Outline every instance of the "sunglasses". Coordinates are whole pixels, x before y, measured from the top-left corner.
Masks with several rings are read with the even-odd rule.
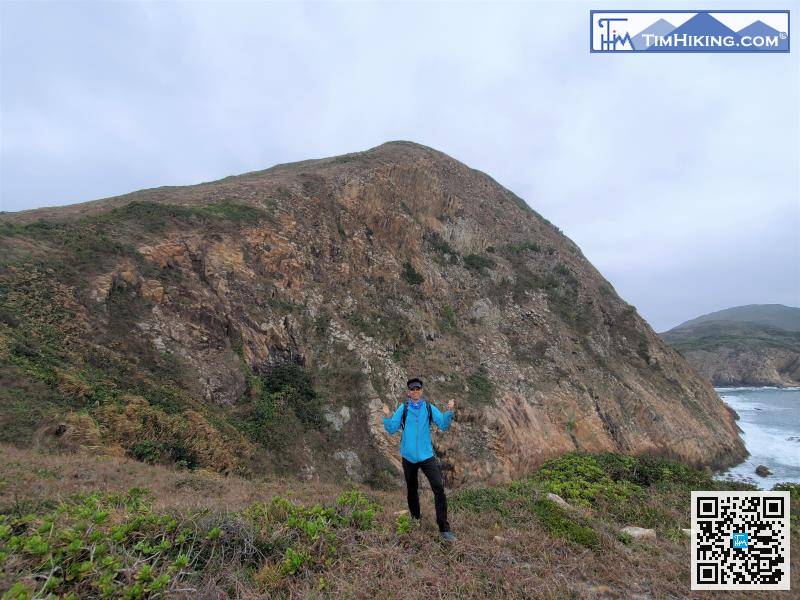
[[[411,391],[420,390],[423,388],[420,386],[414,386],[408,389]]]

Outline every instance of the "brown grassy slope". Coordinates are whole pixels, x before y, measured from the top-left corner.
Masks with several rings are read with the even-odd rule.
[[[617,536],[619,525],[600,512],[589,513],[588,521],[598,533],[598,547],[590,548],[569,542],[551,534],[536,521],[525,521],[513,528],[493,510],[473,511],[455,507],[451,493],[450,522],[459,539],[452,549],[437,542],[432,514],[432,496],[422,485],[423,528],[404,535],[397,534],[395,512],[406,508],[402,490],[387,492],[368,490],[369,497],[383,507],[372,530],[350,532],[336,542],[339,548],[336,558],[321,571],[288,576],[271,592],[281,597],[296,597],[407,598],[515,597],[536,598],[752,598],[750,593],[689,591],[689,540],[660,535],[656,541],[623,543]],[[45,455],[3,446],[0,467],[0,507],[24,513],[43,501],[53,502],[77,492],[124,491],[131,487],[148,487],[154,492],[157,511],[181,513],[203,507],[215,512],[241,511],[248,505],[280,495],[305,504],[329,503],[340,490],[325,484],[284,479],[269,479],[257,482],[199,472],[190,473],[124,460],[97,459],[81,455]],[[202,573],[200,579],[186,584],[172,596],[213,597],[226,594],[244,598],[261,597],[258,572],[249,574],[230,568],[211,573]],[[793,534],[792,588],[800,586],[800,562],[797,551],[798,531]],[[793,592],[763,593],[765,597],[790,598]],[[688,505],[684,514],[674,514],[676,522],[688,520]],[[11,582],[0,579],[0,589]]]

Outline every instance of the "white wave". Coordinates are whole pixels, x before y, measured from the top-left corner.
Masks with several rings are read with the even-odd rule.
[[[733,479],[753,483],[763,489],[771,489],[774,484],[783,481],[800,482],[800,444],[795,438],[800,437],[800,414],[791,404],[795,401],[800,404],[799,388],[777,388],[765,386],[742,388],[715,388],[725,404],[737,412],[741,417],[738,424],[741,429],[741,438],[750,454],[743,462],[714,478]],[[766,465],[773,473],[765,478],[754,474],[757,465]]]
[[[777,407],[758,402],[751,401],[734,396],[723,396],[721,399],[738,412],[745,411],[758,411],[775,412],[789,410],[789,407]]]
[[[796,391],[800,390],[800,386],[789,387],[767,386],[745,386],[741,387],[715,387],[714,389],[718,392],[745,391],[775,390],[776,391]]]
[[[793,435],[784,430],[780,430],[751,426],[747,422],[743,428],[742,438],[754,461],[760,461],[766,464],[779,464],[794,468],[800,468],[800,454],[796,441],[788,441],[786,437]]]

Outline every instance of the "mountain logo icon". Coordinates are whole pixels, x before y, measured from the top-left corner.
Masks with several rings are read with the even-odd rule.
[[[590,51],[607,53],[622,52],[762,52],[788,53],[790,49],[789,10],[746,11],[742,10],[711,10],[701,11],[667,10],[605,11],[590,10]]]

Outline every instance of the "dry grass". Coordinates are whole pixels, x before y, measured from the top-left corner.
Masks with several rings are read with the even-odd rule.
[[[565,599],[614,598],[750,598],[753,594],[728,592],[692,592],[689,588],[689,539],[673,541],[662,536],[652,542],[623,544],[617,537],[617,525],[595,513],[586,513],[599,536],[599,546],[593,550],[549,535],[534,518],[519,527],[510,527],[493,511],[476,512],[451,506],[450,523],[459,540],[453,547],[439,542],[433,517],[433,497],[422,485],[423,526],[406,534],[397,534],[395,513],[406,508],[403,490],[384,492],[362,488],[372,500],[382,507],[371,530],[344,529],[337,535],[335,558],[321,570],[307,570],[283,579],[277,589],[259,588],[259,577],[267,579],[276,559],[268,557],[262,570],[255,573],[234,567],[204,574],[190,586],[173,590],[172,596],[219,598],[223,597],[354,598],[446,598],[477,597]],[[0,508],[64,499],[77,492],[123,492],[135,486],[151,489],[155,497],[154,509],[176,513],[205,508],[216,514],[239,512],[251,505],[280,495],[306,505],[332,503],[343,486],[276,478],[253,481],[201,471],[178,471],[128,460],[86,456],[81,454],[53,455],[3,446],[0,464]],[[796,530],[793,535],[792,588],[800,589],[800,569]],[[790,598],[793,592],[772,592],[770,597]]]
[[[80,453],[68,454],[51,454],[2,445],[2,458],[0,462],[0,475],[6,483],[0,489],[0,503],[7,505],[16,498],[23,498],[30,502],[65,499],[76,493],[90,493],[98,490],[106,492],[123,492],[133,487],[147,488],[153,492],[155,499],[154,508],[158,510],[192,510],[206,508],[216,511],[239,511],[255,501],[262,501],[276,495],[293,495],[298,487],[297,482],[278,478],[252,481],[232,476],[226,477],[214,472],[201,470],[189,471],[147,464],[122,457],[92,456]],[[310,483],[302,485],[304,502],[321,502],[336,494],[334,487]]]

